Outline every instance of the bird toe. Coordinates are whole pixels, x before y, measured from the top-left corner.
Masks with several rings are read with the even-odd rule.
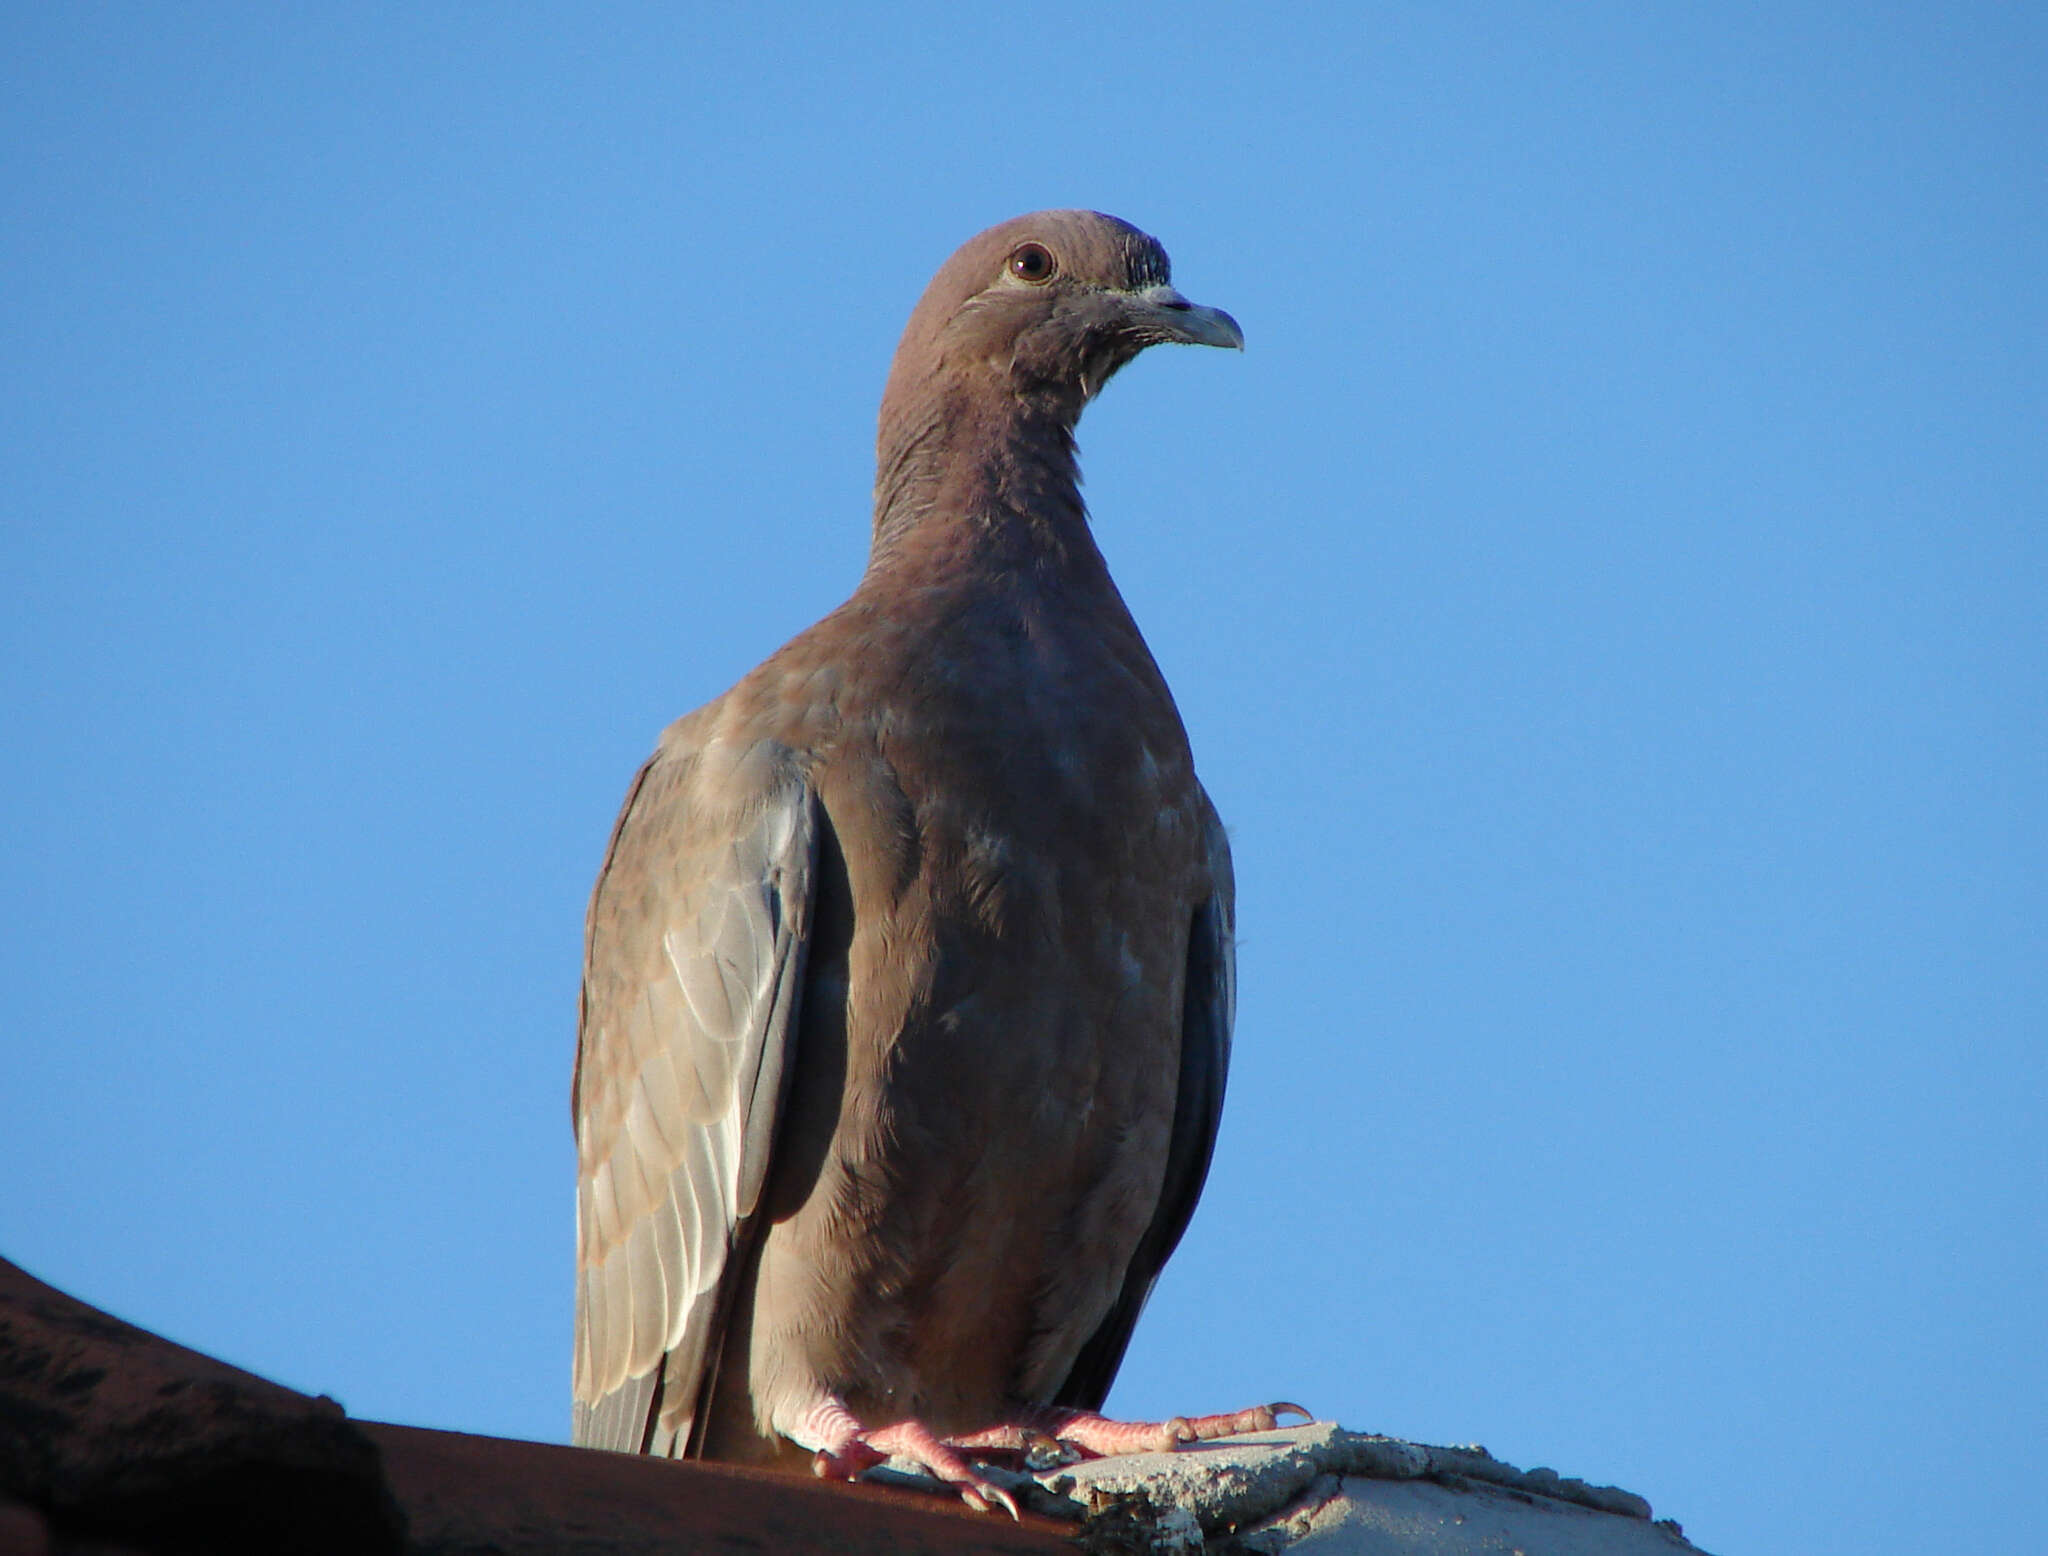
[[[897,1458],[910,1463],[955,1490],[963,1502],[976,1511],[986,1511],[999,1506],[1015,1520],[1021,1517],[1018,1505],[1011,1494],[986,1477],[921,1421],[913,1419],[858,1434],[858,1442],[881,1458]]]

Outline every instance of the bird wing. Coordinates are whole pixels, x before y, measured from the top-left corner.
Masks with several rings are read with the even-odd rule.
[[[577,1444],[626,1451],[681,1452],[718,1355],[745,1229],[759,1203],[787,1082],[809,935],[820,827],[815,792],[787,751],[764,741],[735,762],[689,741],[684,721],[642,769],[622,810],[589,907],[577,1065],[571,1094],[579,1157],[573,1437]]]
[[[1197,907],[1191,923],[1185,976],[1179,1077],[1167,1162],[1159,1203],[1134,1252],[1118,1297],[1103,1322],[1085,1343],[1053,1403],[1093,1411],[1102,1406],[1153,1285],[1187,1227],[1206,1179],[1222,1112],[1235,1017],[1236,989],[1233,876],[1228,839],[1205,793],[1202,800],[1213,893]]]

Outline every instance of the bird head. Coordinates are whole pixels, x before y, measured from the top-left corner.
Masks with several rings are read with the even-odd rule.
[[[1147,347],[1165,342],[1243,348],[1243,334],[1228,312],[1191,303],[1171,286],[1168,256],[1156,240],[1117,218],[1089,210],[1053,210],[1022,216],[990,228],[963,245],[937,272],[913,313],[897,352],[885,402],[925,395],[949,381],[1060,407],[1072,418],[1115,372]]]

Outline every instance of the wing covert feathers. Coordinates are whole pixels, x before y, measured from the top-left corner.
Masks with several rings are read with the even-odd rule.
[[[637,1453],[660,1437],[672,1446],[686,1441],[710,1360],[733,1250],[763,1188],[781,1104],[805,955],[818,839],[817,801],[807,782],[784,764],[761,764],[779,779],[758,794],[706,793],[696,754],[667,743],[642,773],[620,819],[590,906],[575,1099],[579,1162],[574,1441]]]

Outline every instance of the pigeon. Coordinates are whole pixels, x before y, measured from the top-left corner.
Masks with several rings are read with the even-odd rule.
[[[1160,243],[1118,218],[1060,209],[1014,218],[973,237],[937,272],[908,321],[881,401],[871,557],[852,597],[713,701],[669,726],[631,785],[588,905],[573,1113],[579,1160],[573,1438],[583,1445],[677,1457],[798,1466],[849,1479],[891,1457],[922,1467],[976,1508],[1016,1505],[971,1462],[976,1450],[1121,1452],[1270,1427],[1288,1404],[1160,1422],[1114,1422],[1098,1414],[1157,1275],[1186,1228],[1207,1173],[1224,1095],[1236,998],[1231,853],[1167,686],[1105,566],[1080,497],[1074,427],[1117,369],[1155,343],[1243,348],[1237,322],[1176,292]]]

